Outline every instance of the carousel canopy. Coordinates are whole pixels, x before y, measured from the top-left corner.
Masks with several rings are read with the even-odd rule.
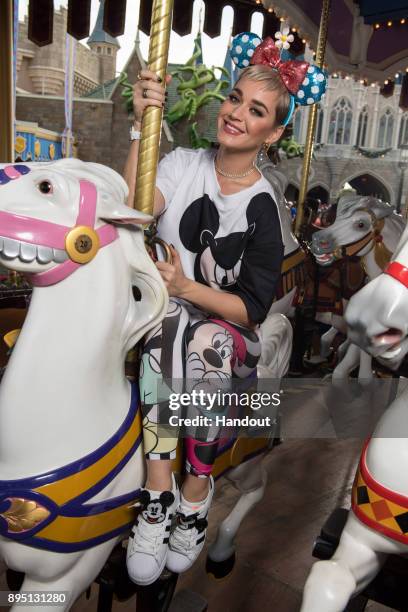
[[[326,62],[330,71],[352,74],[359,78],[381,82],[394,79],[396,73],[405,73],[408,68],[408,0],[332,0],[326,56]],[[316,48],[323,0],[231,0],[204,0],[205,8],[204,32],[213,37],[220,34],[223,8],[231,5],[234,11],[233,34],[249,30],[253,13],[260,12],[264,15],[263,33],[273,34],[280,28],[280,18],[285,18],[291,27],[295,29],[295,42],[291,49],[296,55],[304,51],[303,39],[309,42],[312,48]],[[29,0],[29,38],[40,46],[51,43],[54,5],[53,0]],[[79,40],[89,36],[89,31],[91,0],[68,0],[68,32]],[[127,0],[105,0],[103,30],[114,38],[124,33]],[[192,26],[193,0],[174,0],[173,29],[180,35],[190,34]],[[140,0],[139,28],[145,33],[149,33],[153,0]]]
[[[328,28],[328,37],[325,60],[330,72],[343,72],[368,81],[381,83],[394,80],[396,73],[405,74],[408,67],[408,0],[332,0]],[[265,9],[272,8],[278,16],[282,17],[306,39],[312,48],[316,49],[323,0],[261,0]]]
[[[263,7],[260,1],[252,0],[203,0],[206,8],[203,31],[212,37],[220,35],[223,8],[227,6],[232,6],[234,14],[233,34],[249,30],[252,16],[254,12],[260,12],[264,14],[264,32],[275,32],[279,27],[279,19],[273,12]],[[52,25],[54,6],[54,0],[29,0],[29,38],[38,45],[42,46],[52,42]],[[68,0],[68,20],[67,31],[78,40],[89,36],[91,0]],[[104,11],[103,30],[113,37],[121,36],[124,32],[126,13],[126,0],[104,0]],[[174,0],[173,30],[180,35],[190,34],[192,28],[193,0]],[[148,35],[150,27],[153,0],[140,0],[139,28]]]
[[[400,81],[404,76],[401,103],[402,108],[408,108],[408,59],[408,0],[331,0],[331,9],[328,26],[328,37],[325,62],[330,72],[346,73],[368,82],[377,82],[383,85],[383,95],[392,95],[396,76]],[[261,12],[264,17],[263,35],[274,34],[280,27],[282,19],[291,26],[295,39],[291,46],[291,51],[295,56],[304,53],[305,41],[316,50],[323,0],[203,0],[205,5],[204,32],[213,37],[220,35],[223,9],[227,6],[232,6],[234,13],[232,34],[250,30],[252,17],[255,12]],[[29,0],[29,38],[39,46],[52,43],[52,33],[54,4],[53,0]],[[91,0],[68,0],[68,18],[67,31],[78,40],[89,36]],[[126,13],[126,0],[104,0],[103,31],[114,38],[124,33]],[[192,26],[193,0],[174,0],[173,29],[180,35],[190,34]],[[150,27],[153,0],[140,0],[139,28],[148,35]]]

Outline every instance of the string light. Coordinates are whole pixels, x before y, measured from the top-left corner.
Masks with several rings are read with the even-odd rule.
[[[295,33],[297,32],[297,29],[298,28],[295,27],[291,28],[291,30],[294,34]]]
[[[389,80],[388,79],[384,81],[384,85],[388,85],[389,84]]]
[[[273,8],[271,7],[269,7],[268,10],[268,12],[272,13],[273,12]]]
[[[406,18],[403,18],[399,20],[399,24],[403,25],[405,24],[407,20]],[[393,26],[393,22],[394,21],[390,20],[386,22],[386,24],[388,27],[392,27]],[[377,30],[380,29],[381,25],[380,23],[375,23],[373,27]],[[394,24],[398,24],[397,20]],[[385,25],[385,21],[384,24],[382,25]]]

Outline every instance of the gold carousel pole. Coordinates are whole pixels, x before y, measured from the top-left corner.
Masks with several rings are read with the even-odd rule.
[[[12,61],[13,53],[13,0],[0,0],[0,103],[0,127],[1,131],[0,142],[0,162],[5,163],[14,161],[14,151],[13,134],[14,130],[13,121],[13,65]]]
[[[298,236],[303,220],[303,208],[307,193],[308,181],[313,148],[313,143],[315,131],[317,112],[317,105],[315,104],[309,107],[309,116],[303,162],[302,175],[298,200],[298,204],[296,217],[295,228],[296,233]],[[331,0],[323,0],[322,10],[320,24],[315,63],[321,68],[323,67],[327,38],[328,28],[328,22],[330,10],[330,4]]]
[[[139,148],[138,162],[134,203],[135,208],[147,214],[152,214],[157,167],[159,156],[162,118],[163,110],[157,107],[148,107],[143,114],[141,137]],[[149,69],[157,74],[162,78],[164,83],[168,59],[168,54],[172,21],[173,5],[174,0],[154,0],[152,11],[148,65]]]

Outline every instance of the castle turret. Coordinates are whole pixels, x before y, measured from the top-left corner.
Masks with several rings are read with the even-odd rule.
[[[100,5],[96,22],[94,29],[87,42],[89,46],[99,57],[100,71],[99,78],[99,82],[103,83],[116,77],[116,58],[117,52],[120,46],[116,38],[113,37],[103,30],[104,10],[104,0],[100,0]]]

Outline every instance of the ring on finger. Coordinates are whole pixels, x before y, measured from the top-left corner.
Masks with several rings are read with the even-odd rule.
[[[142,97],[145,98],[146,98],[149,96],[147,95],[148,89],[144,88],[146,89],[143,89]]]

